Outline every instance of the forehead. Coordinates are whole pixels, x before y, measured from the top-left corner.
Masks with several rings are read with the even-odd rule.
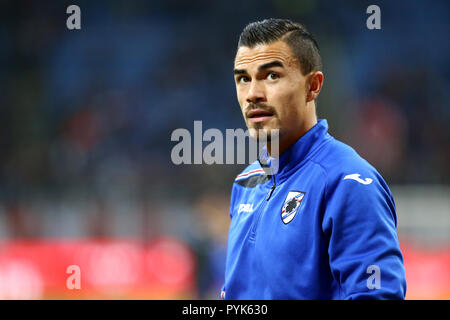
[[[286,66],[297,66],[298,62],[293,54],[291,49],[288,44],[283,41],[278,41],[268,44],[259,44],[252,48],[244,46],[241,46],[238,50],[236,54],[234,66],[238,69],[245,69],[267,63],[277,60],[281,62]]]

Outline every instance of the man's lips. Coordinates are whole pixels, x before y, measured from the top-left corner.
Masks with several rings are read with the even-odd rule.
[[[261,109],[253,109],[255,110],[250,110],[247,114],[247,119],[248,117],[249,121],[254,123],[257,122],[261,122],[265,121],[269,119],[273,116],[273,113],[272,112]]]

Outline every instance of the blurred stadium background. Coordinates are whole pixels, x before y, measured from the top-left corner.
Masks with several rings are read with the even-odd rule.
[[[318,117],[328,119],[331,133],[354,148],[380,171],[391,187],[397,204],[400,241],[405,260],[409,299],[450,299],[450,204],[449,7],[449,1],[344,1],[308,0],[194,1],[171,0],[161,1],[1,1],[0,10],[0,299],[217,299],[223,279],[228,222],[228,204],[233,178],[243,169],[243,165],[172,165],[170,133],[177,128],[193,129],[193,120],[203,120],[203,128],[241,128],[245,126],[237,103],[231,70],[239,32],[247,23],[269,17],[286,17],[304,23],[318,38],[324,61],[325,84],[318,103]],[[80,5],[82,14],[82,30],[70,31],[66,28],[66,8],[71,4]],[[371,31],[366,28],[366,7],[371,4],[380,5],[382,30]],[[68,290],[66,269],[70,264],[81,267],[81,290]]]

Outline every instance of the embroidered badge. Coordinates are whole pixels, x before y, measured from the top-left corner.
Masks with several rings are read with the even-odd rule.
[[[305,193],[304,192],[294,191],[290,191],[287,196],[284,202],[281,213],[281,216],[283,223],[287,224],[292,221],[296,214],[304,197]]]

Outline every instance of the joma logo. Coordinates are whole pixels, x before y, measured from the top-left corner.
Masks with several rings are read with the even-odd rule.
[[[238,213],[245,212],[253,212],[253,204],[240,204],[238,211]]]

